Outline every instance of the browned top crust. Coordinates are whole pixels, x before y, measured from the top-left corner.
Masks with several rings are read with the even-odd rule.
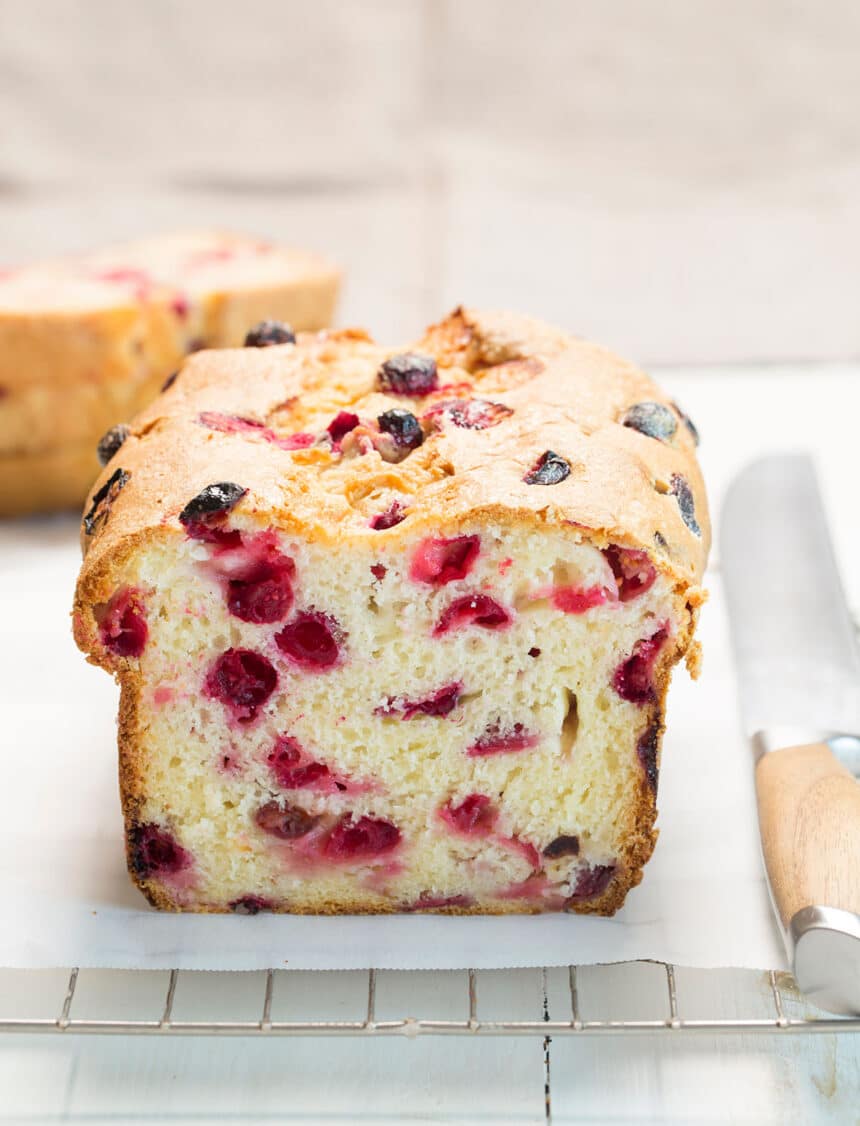
[[[438,364],[438,390],[422,398],[407,397],[380,390],[379,365],[402,350],[381,347],[359,329],[301,335],[295,345],[200,352],[188,358],[176,382],[131,424],[131,433],[97,481],[86,507],[92,532],[81,534],[86,558],[78,594],[85,599],[103,598],[107,574],[145,533],[179,534],[178,515],[191,498],[213,482],[236,482],[249,490],[234,512],[276,521],[309,537],[344,544],[368,536],[397,536],[445,522],[448,527],[480,513],[501,524],[522,521],[587,528],[592,539],[643,549],[696,602],[710,542],[708,510],[691,427],[649,377],[611,352],[535,320],[514,314],[458,309],[407,350],[433,356]],[[398,464],[385,460],[378,449],[376,417],[393,407],[410,411],[422,420],[426,440]],[[554,485],[529,484],[525,480],[547,450],[569,462],[570,474]],[[457,424],[451,409],[433,410],[440,404],[470,398],[502,406],[487,409],[480,429]],[[401,496],[408,509],[407,521],[386,531],[370,530],[369,517],[390,496]],[[340,410],[354,413],[369,425],[355,429],[341,452],[333,448],[325,429]],[[654,403],[663,436],[649,436],[638,411],[628,416],[631,407]],[[313,439],[292,439],[293,434],[316,435],[317,443],[297,450],[282,447]]]

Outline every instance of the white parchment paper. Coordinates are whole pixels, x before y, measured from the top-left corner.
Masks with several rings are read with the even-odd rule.
[[[660,790],[660,840],[640,886],[617,917],[607,920],[568,915],[505,918],[220,916],[166,915],[151,910],[126,876],[116,778],[115,717],[118,690],[106,674],[86,664],[71,640],[69,610],[79,562],[76,519],[58,518],[5,525],[0,534],[0,741],[0,965],[22,968],[63,966],[206,969],[498,968],[656,958],[686,965],[785,968],[785,957],[774,926],[761,869],[749,753],[739,730],[725,618],[718,578],[709,576],[712,598],[703,615],[701,635],[706,655],[703,678],[694,685],[679,668],[671,691]]]

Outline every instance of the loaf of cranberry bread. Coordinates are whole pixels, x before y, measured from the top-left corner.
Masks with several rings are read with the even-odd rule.
[[[336,270],[313,254],[280,249],[259,240],[219,232],[168,236],[73,259],[0,272],[0,516],[80,505],[99,470],[96,449],[100,436],[114,424],[123,423],[150,401],[188,353],[204,347],[240,346],[249,327],[267,317],[283,319],[297,329],[318,329],[329,325],[340,279]]]
[[[647,376],[603,349],[521,316],[457,310],[407,350],[382,349],[361,331],[322,332],[282,346],[201,352],[187,360],[173,386],[136,419],[87,501],[82,534],[85,557],[73,612],[77,645],[120,681],[119,756],[128,863],[133,878],[157,908],[195,911],[508,913],[562,910],[611,914],[619,908],[652,852],[664,704],[672,666],[684,655],[694,675],[699,651],[693,639],[710,530],[692,424]]]

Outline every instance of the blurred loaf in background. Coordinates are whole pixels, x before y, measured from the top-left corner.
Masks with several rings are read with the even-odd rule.
[[[298,330],[317,330],[330,324],[339,285],[339,271],[314,253],[283,249],[259,239],[220,232],[172,234],[95,253],[6,271],[0,277],[0,517],[80,506],[100,467],[96,447],[106,431],[132,417],[154,396],[189,352],[241,345],[248,330],[262,319],[280,319]]]

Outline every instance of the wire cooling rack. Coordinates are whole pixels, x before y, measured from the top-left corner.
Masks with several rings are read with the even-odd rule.
[[[76,967],[69,971],[64,995],[58,996],[56,1016],[4,1016],[0,988],[0,1032],[78,1034],[245,1036],[416,1036],[420,1035],[513,1036],[577,1036],[634,1034],[745,1033],[860,1033],[860,1017],[842,1018],[808,1008],[789,975],[772,972],[764,976],[765,1011],[750,994],[749,1014],[724,1017],[694,1017],[686,1014],[675,965],[649,963],[665,975],[661,1001],[651,996],[656,1013],[645,1018],[596,1019],[583,1009],[579,979],[581,966],[538,970],[542,999],[532,1019],[482,1016],[481,981],[484,971],[463,971],[463,1019],[436,1019],[404,1011],[402,1015],[378,1017],[377,1000],[379,970],[364,971],[362,1013],[355,1019],[273,1020],[273,997],[276,980],[290,986],[291,971],[269,970],[262,976],[257,1019],[177,1019],[173,1013],[180,979],[196,978],[195,984],[216,989],[220,975],[199,971],[170,970],[158,1007],[160,1015],[146,1019],[124,1016],[77,1017],[74,1012],[80,972]],[[125,988],[138,971],[118,971],[108,1002],[116,1001],[116,1011],[122,1011]],[[417,975],[426,982],[434,972],[421,970]],[[802,1011],[798,1017],[788,1013],[800,1004]],[[327,988],[336,991],[338,986],[329,977]],[[554,992],[547,987],[550,973],[553,977]],[[314,979],[321,983],[325,975],[317,974]]]

